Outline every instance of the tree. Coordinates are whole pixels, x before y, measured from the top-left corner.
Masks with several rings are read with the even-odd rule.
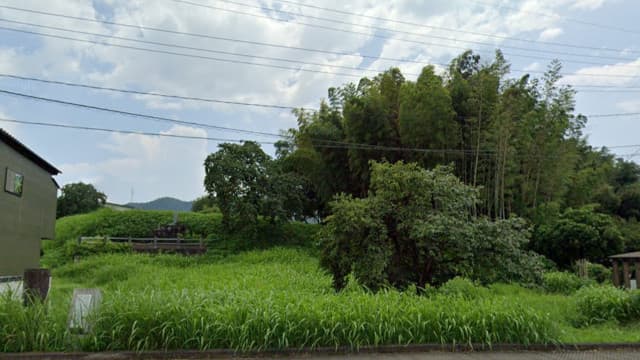
[[[507,274],[518,272],[504,267],[515,264],[522,267],[529,256],[522,247],[529,241],[522,220],[514,219],[494,222],[473,216],[471,210],[477,200],[477,189],[463,184],[452,172],[452,168],[439,166],[432,170],[425,170],[414,163],[410,164],[399,162],[395,164],[372,162],[370,192],[366,198],[358,199],[348,195],[339,195],[331,206],[333,214],[326,219],[326,225],[321,234],[323,249],[320,263],[332,273],[336,290],[344,287],[346,276],[352,272],[360,283],[374,290],[387,284],[400,288],[413,284],[422,287],[426,284],[438,285],[458,275],[484,279],[499,279],[506,280]],[[483,277],[489,269],[501,273]]]
[[[400,104],[399,125],[399,130],[402,144],[408,147],[433,149],[433,153],[409,153],[408,158],[427,167],[432,167],[439,163],[445,163],[451,159],[457,159],[450,154],[438,151],[444,149],[456,149],[458,145],[458,125],[454,120],[454,113],[450,97],[440,77],[435,74],[435,70],[432,66],[424,67],[417,82],[406,82],[402,88]]]
[[[611,216],[596,212],[595,206],[586,206],[578,208],[568,208],[562,211],[557,204],[543,204],[537,210],[538,216],[532,244],[534,250],[554,261],[559,267],[570,268],[577,260],[586,259],[592,262],[603,263],[608,256],[622,251],[624,247],[623,237]]]
[[[200,197],[193,201],[191,211],[196,212],[219,212],[219,209],[216,204],[215,198],[208,195],[205,195]]]
[[[216,198],[223,217],[222,222],[227,231],[237,231],[245,227],[250,228],[256,225],[262,209],[262,203],[267,192],[268,170],[270,159],[255,142],[245,142],[241,145],[226,143],[220,144],[217,152],[209,155],[205,161],[205,175],[204,185],[209,195]]]
[[[57,203],[57,216],[58,218],[66,216],[91,212],[99,208],[105,204],[107,198],[105,194],[96,190],[96,189],[93,185],[80,182],[65,185],[61,190],[61,194],[58,198]]]
[[[636,183],[634,184],[625,186],[619,190],[620,203],[618,211],[618,215],[626,219],[635,218],[636,220],[640,220],[640,183]]]
[[[260,215],[274,223],[288,221],[300,215],[302,206],[303,192],[302,179],[291,172],[285,172],[281,164],[273,160],[254,142],[245,142],[241,145],[227,143],[219,145],[220,150],[208,156],[205,162],[205,187],[210,197],[215,198],[223,217],[222,224],[228,232],[236,232],[242,230],[254,231]]]

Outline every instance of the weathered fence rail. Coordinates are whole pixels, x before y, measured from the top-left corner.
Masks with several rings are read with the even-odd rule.
[[[202,239],[164,238],[155,237],[147,238],[123,237],[95,236],[84,236],[78,238],[78,244],[85,242],[99,242],[126,243],[130,245],[134,252],[150,253],[171,252],[193,255],[206,253],[207,249],[206,245]]]

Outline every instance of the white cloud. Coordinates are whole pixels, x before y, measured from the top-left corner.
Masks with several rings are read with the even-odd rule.
[[[425,38],[411,37],[427,44],[408,43],[395,40],[380,40],[352,34],[306,27],[294,23],[247,16],[168,2],[111,0],[104,2],[113,6],[113,22],[140,25],[133,29],[1,10],[0,14],[16,19],[157,42],[174,43],[196,47],[350,67],[357,67],[363,58],[300,51],[154,32],[146,29],[154,27],[292,46],[316,48],[332,51],[357,51],[370,42],[383,42],[382,57],[404,58],[427,62],[447,62],[468,47],[478,48],[477,44],[458,41],[454,39],[487,43],[498,48],[502,40],[492,37],[438,30],[434,28],[405,25],[347,15],[340,17],[346,22],[390,28],[423,34]],[[325,94],[328,86],[337,86],[357,78],[227,63],[65,41],[56,39],[42,38],[43,47],[34,52],[24,52],[12,57],[11,63],[18,64],[23,71],[51,77],[86,81],[113,87],[128,87],[184,95],[252,102],[288,104],[306,104]],[[364,15],[399,19],[410,22],[480,33],[513,36],[523,32],[553,29],[559,19],[533,16],[527,11],[553,12],[571,0],[525,0],[516,11],[506,11],[500,7],[468,6],[462,1],[417,3],[413,1],[375,2],[360,0],[349,2],[331,0],[322,6],[356,12]],[[47,3],[47,11],[83,17],[99,17],[91,2],[83,1],[54,0]],[[209,107],[219,110],[225,107],[194,102],[162,101],[145,97],[134,97],[150,108],[162,110],[178,110],[182,108]],[[267,1],[266,6],[279,5],[285,10],[313,16],[330,17],[321,10]],[[229,59],[233,56],[167,48],[171,51]],[[300,68],[299,64],[241,58],[237,60],[276,64],[285,67]],[[41,8],[41,2],[34,0],[14,0],[20,7]],[[370,65],[371,69],[385,69],[397,63],[379,60]],[[402,71],[419,73],[422,64],[401,64]],[[320,67],[324,71],[364,75],[361,71]],[[354,25],[334,26],[364,33],[370,31]],[[144,45],[112,39],[111,43],[148,47]],[[454,40],[436,39],[428,36],[448,37]],[[246,12],[259,13],[258,10],[240,8]],[[256,116],[262,117],[263,111],[255,110]],[[317,70],[318,66],[303,66]]]
[[[640,112],[640,100],[627,100],[625,101],[617,102],[616,107],[626,112]]]
[[[136,201],[148,201],[161,196],[171,196],[185,200],[191,200],[204,193],[203,185],[204,173],[203,163],[207,155],[207,141],[148,136],[133,134],[113,134],[102,147],[112,153],[108,159],[95,163],[74,163],[60,165],[63,174],[59,176],[59,181],[63,184],[80,181],[91,183],[110,196],[110,201],[127,203],[130,199],[130,190],[134,189]],[[170,130],[161,133],[166,134],[196,136],[208,136],[205,130],[182,126],[173,126]]]
[[[571,5],[571,8],[582,10],[595,10],[601,7],[606,1],[607,0],[575,0],[574,4]]]
[[[538,62],[534,62],[529,64],[522,70],[527,71],[538,71],[541,69],[542,65]]]
[[[0,128],[1,128],[12,135],[13,136],[18,138],[19,136],[18,132],[19,130],[19,126],[17,123],[13,123],[4,121],[0,121]],[[5,113],[1,107],[0,108],[0,118],[5,119],[12,119],[9,115]]]
[[[555,38],[556,38],[563,33],[563,29],[558,27],[553,27],[555,28],[549,28],[540,33],[538,40],[545,41],[551,40]]]
[[[366,72],[332,68],[326,65],[359,67],[364,58],[359,56],[332,55],[156,32],[147,29],[152,27],[254,41],[339,52],[359,52],[374,55],[372,48],[380,48],[381,57],[411,59],[422,63],[404,63],[399,66],[405,74],[418,74],[424,63],[447,63],[466,48],[494,49],[501,46],[504,39],[471,33],[481,33],[529,38],[539,33],[542,40],[559,36],[561,17],[534,16],[531,12],[557,13],[568,6],[595,7],[597,0],[522,0],[515,11],[495,6],[472,6],[462,0],[417,2],[413,0],[383,1],[359,0],[349,1],[327,0],[322,6],[372,16],[397,19],[431,26],[412,26],[343,14],[339,16],[342,21],[420,33],[424,37],[395,35],[389,40],[301,26],[292,22],[278,21],[195,7],[168,1],[116,0],[100,0],[114,9],[108,20],[139,26],[134,28],[111,26],[0,9],[0,17],[162,43],[290,59],[323,64],[319,66],[234,57],[229,55],[167,48],[163,50],[242,61],[265,63],[291,68],[319,69],[328,73],[314,73],[198,59],[47,38],[38,38],[26,47],[0,48],[0,71],[96,85],[216,99],[288,105],[316,106],[320,97],[326,96],[327,88],[358,79],[329,73],[345,73],[362,75]],[[101,148],[109,151],[109,159],[94,163],[69,161],[63,168],[62,182],[82,180],[94,182],[116,202],[128,201],[130,188],[135,187],[136,200],[147,200],[162,195],[171,195],[186,199],[202,194],[203,162],[207,147],[205,142],[127,135],[114,135]],[[129,97],[164,117],[163,111],[207,117],[207,122],[217,125],[272,132],[295,125],[295,118],[288,112],[142,96]],[[81,17],[101,18],[90,0],[49,0],[45,7],[40,0],[8,0],[6,4]],[[618,68],[616,64],[610,69],[586,68],[573,75],[574,83],[590,83],[607,79],[586,77],[584,73],[618,72],[628,74],[631,67]],[[266,0],[264,6],[278,5],[287,10],[313,16],[339,18],[320,10]],[[369,69],[385,69],[398,62],[379,60],[370,63]],[[368,33],[370,31],[354,25],[331,24],[327,26]],[[153,47],[111,38],[110,43],[145,47]],[[119,107],[124,96],[105,93]],[[194,128],[174,127],[169,131],[206,132]],[[434,27],[451,28],[469,32],[462,33],[440,30]],[[425,44],[402,42],[399,38],[412,38]],[[539,69],[541,65],[535,62],[526,67],[530,71]],[[224,124],[218,114],[231,115]],[[91,38],[84,35],[64,33],[65,36]],[[481,55],[492,57],[492,50],[485,50]],[[316,22],[300,17],[294,21]],[[485,46],[462,41],[471,41],[489,44]],[[260,11],[237,8],[254,14]],[[454,38],[448,41],[431,36]],[[199,3],[218,4],[203,0]]]
[[[584,67],[563,78],[564,83],[580,86],[581,85],[623,86],[631,84],[636,81],[635,77],[640,77],[640,57],[634,61],[609,65]]]

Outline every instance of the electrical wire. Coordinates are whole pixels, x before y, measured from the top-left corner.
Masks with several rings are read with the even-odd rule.
[[[85,88],[102,91],[107,91],[146,96],[152,96],[177,99],[182,100],[210,102],[228,104],[242,106],[250,106],[288,110],[316,111],[319,109],[290,106],[266,104],[244,102],[204,98],[200,97],[194,97],[174,95],[152,92],[139,91],[85,84],[70,82],[51,80],[40,78],[23,76],[11,74],[0,73],[0,77],[24,81],[31,81],[49,84],[73,87]],[[584,115],[590,118],[617,117],[640,115],[638,112],[631,112],[627,113],[591,114]],[[33,97],[30,95],[19,93],[11,93],[11,95],[22,96]],[[63,102],[67,105],[76,105],[75,103],[71,103]],[[47,100],[58,102],[60,100],[46,99]],[[33,96],[39,100],[45,99]],[[6,91],[0,89],[0,93]],[[277,134],[269,134],[278,136]]]
[[[10,28],[0,26],[0,30],[23,33],[28,34],[86,43],[103,46],[123,48],[133,50],[164,54],[192,58],[237,64],[251,65],[255,66],[275,68],[287,70],[329,74],[337,76],[360,78],[362,75],[333,72],[321,70],[301,68],[294,68],[278,65],[252,62],[219,58],[202,55],[181,53],[170,51],[157,49],[143,48],[133,46],[103,42],[93,40],[81,39],[58,35],[44,33],[22,29]],[[632,75],[606,74],[581,73],[580,76],[586,76],[610,78],[629,78],[634,79],[639,77]],[[288,59],[276,58],[270,58],[278,61],[297,62],[302,64],[315,65],[311,63]],[[532,73],[544,74],[544,71],[524,70],[512,70],[513,72]],[[127,39],[127,40],[139,42],[148,42],[135,39]],[[332,67],[336,65],[325,64],[321,66]],[[355,70],[361,71],[365,68],[351,68]],[[96,35],[104,37],[113,37],[109,35]],[[250,56],[245,54],[235,54],[239,56]],[[164,46],[172,47],[174,45],[164,44]],[[212,50],[200,50],[203,51],[214,51]],[[74,32],[72,29],[67,31]],[[184,46],[177,45],[179,48]]]
[[[82,130],[104,132],[141,135],[148,136],[154,136],[175,138],[196,140],[204,140],[222,142],[238,142],[251,141],[262,144],[275,144],[275,142],[248,140],[243,140],[223,138],[210,137],[190,135],[183,135],[163,133],[147,132],[142,131],[126,130],[82,126],[53,123],[37,122],[16,120],[14,119],[0,118],[0,121],[19,124],[40,126],[61,128]]]
[[[292,63],[303,65],[310,65],[348,70],[355,70],[365,72],[379,73],[385,71],[385,69],[372,69],[360,67],[353,67],[322,63],[318,63],[284,58],[263,56],[254,54],[250,54],[211,49],[199,47],[187,46],[178,44],[138,39],[114,35],[110,35],[84,31],[75,29],[64,28],[44,25],[27,22],[17,21],[0,18],[0,22],[5,22],[65,32],[100,37],[108,39],[113,39],[122,40],[144,44],[188,50],[198,51],[218,54],[235,56],[247,58],[251,58]],[[408,74],[407,75],[417,76],[420,74]]]
[[[280,3],[284,3],[303,7],[310,8],[346,15],[387,22],[400,24],[429,29],[446,31],[470,35],[482,36],[504,40],[517,41],[529,43],[554,46],[590,50],[602,51],[619,52],[640,53],[640,51],[602,47],[580,45],[565,43],[528,39],[473,31],[450,28],[432,25],[389,18],[376,16],[371,16],[363,14],[309,4],[303,3],[299,1],[283,0],[274,0]]]
[[[281,69],[286,70],[307,72],[312,73],[317,73],[356,78],[360,78],[362,75],[354,74],[340,73],[313,69],[295,68],[271,64],[259,63],[237,60],[218,58],[202,55],[181,53],[157,49],[153,49],[137,47],[126,45],[109,43],[91,40],[74,38],[65,36],[49,34],[19,29],[0,27],[0,30],[22,33],[66,40],[110,47],[114,47],[147,52],[178,56],[182,57],[228,63],[235,64],[239,64]]]
[[[216,1],[258,10],[262,11],[267,10],[277,13],[295,17],[300,17],[329,22],[337,24],[345,25],[372,30],[374,33],[364,33],[369,36],[405,42],[418,43],[426,45],[452,48],[465,50],[469,47],[464,47],[446,44],[428,43],[407,39],[393,38],[378,34],[379,32],[394,33],[405,35],[464,43],[486,46],[495,47],[496,44],[477,41],[460,39],[448,37],[404,31],[377,26],[369,25],[365,25],[329,18],[310,15],[273,8],[266,8],[262,6],[249,4],[231,0],[216,0]],[[614,60],[624,60],[631,61],[636,59],[596,55],[571,53],[549,50],[534,49],[522,47],[503,45],[502,48],[531,52],[535,52],[559,55],[573,56]],[[208,5],[186,0],[168,0],[174,2],[196,6],[211,7]],[[505,53],[505,55],[527,57],[545,60],[552,60],[556,58],[542,57],[534,57],[530,55],[514,54],[509,54]],[[352,33],[352,30],[339,29],[331,28],[335,30]],[[303,25],[295,21],[285,20],[285,21]],[[272,17],[268,17],[272,20],[279,20]],[[221,10],[214,6],[217,10]]]
[[[124,40],[170,47],[173,47],[245,57],[259,58],[277,61],[329,67],[334,67],[352,70],[376,72],[381,71],[359,67],[347,67],[329,64],[312,63],[296,60],[271,57],[263,57],[255,55],[200,48],[142,40],[116,36],[85,32],[68,29],[12,20],[0,19],[2,21],[77,33],[78,32],[94,36],[115,38]],[[326,53],[334,55],[349,56],[407,63],[429,64],[429,63],[404,59],[386,58],[335,51],[295,47],[251,41],[175,31],[164,29],[148,27],[141,27],[151,31],[158,31],[183,35],[209,38],[219,40],[254,44],[255,45],[285,48],[310,52]],[[140,29],[141,26],[85,18],[0,5],[0,8],[7,8],[13,10],[31,12],[39,14],[114,25]],[[76,41],[89,41],[23,30],[0,27],[3,30],[23,32],[31,34]],[[636,76],[609,74],[597,74],[584,73],[583,76],[608,77],[634,78]],[[569,60],[564,59],[564,63],[580,63],[592,65],[609,65],[603,63]],[[544,74],[544,71],[511,69],[511,71],[521,73],[535,73]],[[136,50],[157,52],[161,50],[126,47]],[[640,67],[640,65],[630,64],[618,64],[622,67]],[[99,44],[107,46],[125,47],[124,45],[100,43]],[[331,73],[341,76],[358,77],[351,74]],[[209,58],[209,60],[230,62],[226,59]],[[432,64],[448,67],[448,64],[433,62]],[[164,52],[180,56],[189,56],[186,54],[181,54],[170,52]],[[264,66],[267,64],[251,63],[251,65]],[[308,69],[289,69],[291,70],[312,71]],[[522,55],[516,54],[504,54],[517,57]],[[198,4],[188,3],[207,7],[211,7],[208,5]],[[551,60],[555,58],[540,58],[538,59]],[[184,2],[184,0],[169,0],[171,1]],[[242,13],[248,15],[257,15],[248,13]],[[323,73],[330,73],[323,71],[317,71]],[[462,47],[458,49],[468,49]],[[272,19],[271,17],[265,16],[267,18]],[[337,31],[343,30],[333,29]],[[434,44],[424,43],[428,45]]]
[[[22,76],[10,74],[0,73],[0,77],[26,81],[31,81],[50,84],[91,89],[95,90],[115,92],[130,94],[135,95],[150,96],[183,100],[203,102],[216,103],[231,105],[236,105],[285,110],[292,110],[297,109],[305,111],[312,111],[317,109],[270,104],[257,103],[207,98],[185,96],[166,94],[155,92],[149,92],[107,87],[69,82],[50,80],[39,78]]]

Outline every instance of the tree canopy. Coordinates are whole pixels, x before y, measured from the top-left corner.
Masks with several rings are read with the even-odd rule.
[[[462,183],[453,173],[451,168],[438,166],[432,170],[427,170],[414,163],[410,164],[399,162],[395,164],[371,162],[370,194],[364,198],[355,198],[349,195],[339,195],[331,205],[333,214],[328,217],[322,235],[322,265],[332,273],[336,290],[344,287],[346,276],[352,272],[360,283],[372,289],[387,285],[403,288],[412,284],[420,287],[441,284],[456,276],[461,275],[488,281],[510,280],[523,274],[529,276],[536,273],[531,268],[530,254],[523,250],[529,239],[523,220],[515,219],[492,221],[474,216],[472,210],[478,199],[478,190]]]
[[[61,190],[61,193],[57,201],[57,218],[72,215],[86,213],[96,210],[105,204],[107,198],[105,194],[98,191],[93,185],[80,182],[65,185]]]

